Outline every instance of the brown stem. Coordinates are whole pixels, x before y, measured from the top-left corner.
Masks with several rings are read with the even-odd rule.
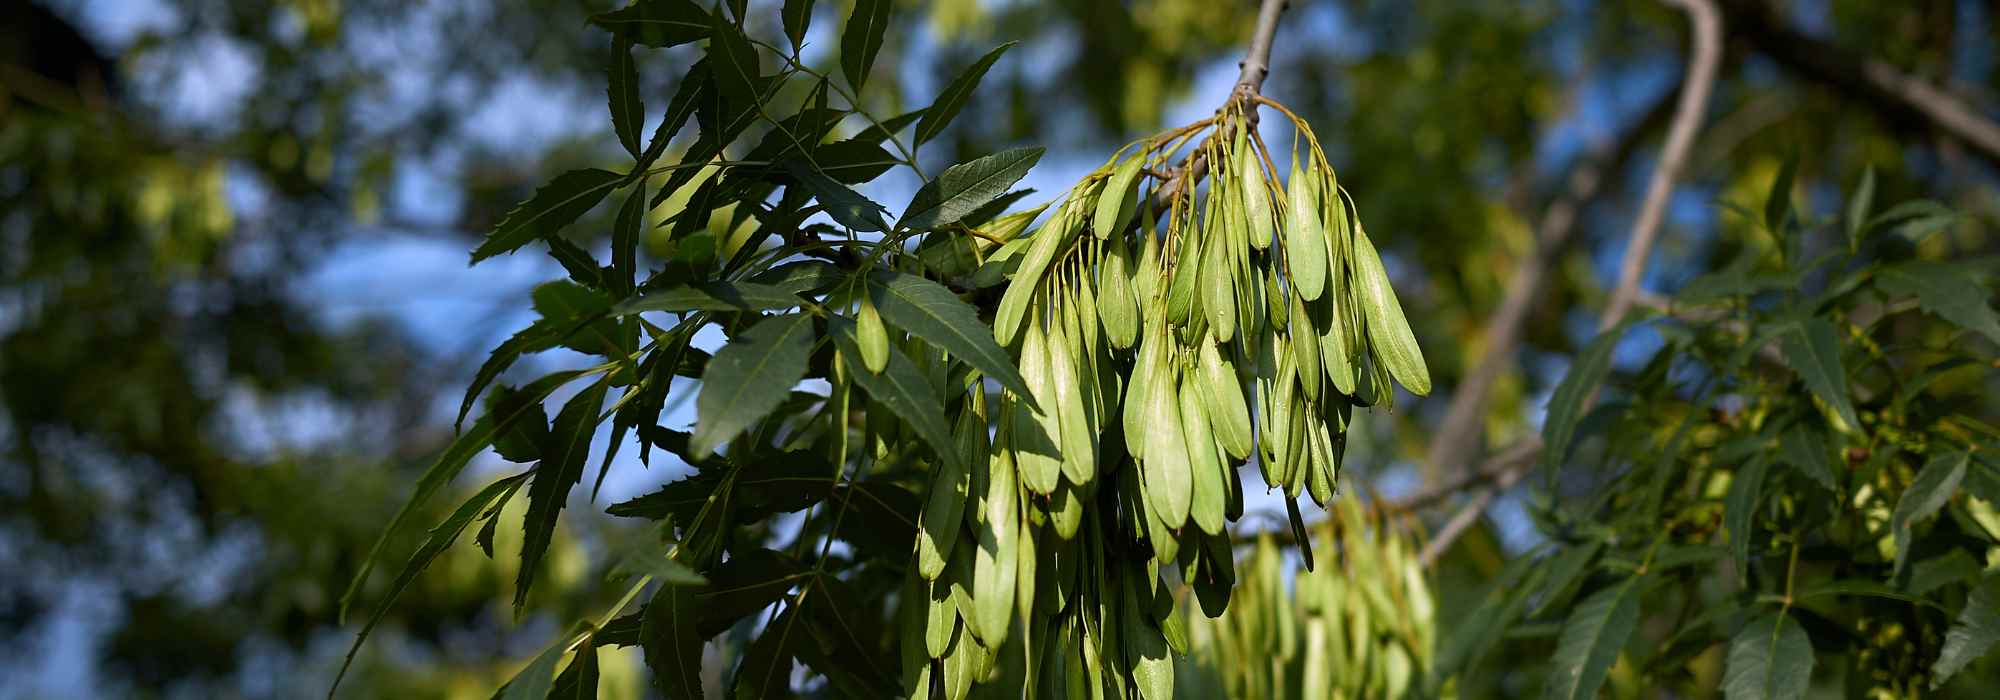
[[[1288,0],[1262,0],[1256,25],[1246,57],[1239,63],[1240,69],[1239,78],[1229,98],[1216,112],[1220,114],[1261,94],[1261,88],[1269,72],[1270,52],[1280,16],[1289,4]],[[1197,148],[1181,166],[1175,169],[1172,176],[1153,192],[1152,205],[1155,211],[1165,210],[1175,199],[1205,176],[1208,166],[1205,149]],[[1255,125],[1255,110],[1248,112],[1249,123]],[[1213,138],[1224,130],[1219,128],[1208,137]]]

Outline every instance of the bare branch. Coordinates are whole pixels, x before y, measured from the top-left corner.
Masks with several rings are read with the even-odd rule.
[[[1688,13],[1692,30],[1689,64],[1661,158],[1652,176],[1622,264],[1619,279],[1600,321],[1600,328],[1609,328],[1622,320],[1640,293],[1640,283],[1666,207],[1701,123],[1721,57],[1721,20],[1712,0],[1662,0]],[[1479,471],[1498,470],[1491,483],[1455,514],[1426,546],[1420,559],[1427,568],[1486,511],[1498,493],[1512,486],[1540,458],[1540,437],[1529,437],[1493,458]]]

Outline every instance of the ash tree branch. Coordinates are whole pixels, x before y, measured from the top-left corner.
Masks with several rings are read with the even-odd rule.
[[[1825,85],[1845,97],[1864,103],[1881,113],[1893,126],[1905,128],[1930,128],[1963,143],[1989,163],[2000,167],[2000,125],[1979,109],[1942,88],[1903,71],[1890,64],[1845,50],[1831,42],[1806,35],[1786,26],[1763,0],[1724,0],[1731,33],[1800,77]]]
[[[1628,312],[1639,295],[1644,272],[1668,201],[1685,164],[1706,110],[1721,57],[1722,18],[1712,0],[1662,0],[1683,10],[1689,17],[1692,35],[1688,68],[1658,165],[1651,177],[1621,265],[1620,276],[1600,320],[1600,329],[1615,326]],[[1493,471],[1490,485],[1482,489],[1441,528],[1420,554],[1422,564],[1428,567],[1480,518],[1500,492],[1513,485],[1538,461],[1542,447],[1539,437],[1529,437],[1486,462],[1479,472]]]
[[[1245,57],[1239,64],[1240,69],[1239,78],[1223,106],[1217,110],[1218,115],[1235,105],[1251,101],[1261,94],[1261,89],[1269,72],[1271,51],[1280,16],[1288,6],[1290,0],[1262,0],[1251,42]],[[1168,179],[1153,191],[1151,205],[1154,211],[1166,211],[1173,201],[1205,176],[1208,166],[1205,149],[1197,147],[1178,167],[1174,168]],[[1251,110],[1249,117],[1251,125],[1256,123],[1256,112]],[[1217,128],[1208,138],[1213,138],[1224,130]]]

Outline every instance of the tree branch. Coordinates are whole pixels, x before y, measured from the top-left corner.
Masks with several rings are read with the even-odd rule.
[[[1239,64],[1240,70],[1239,77],[1228,99],[1216,110],[1219,114],[1240,103],[1248,102],[1260,94],[1262,86],[1269,72],[1270,55],[1279,18],[1289,4],[1288,0],[1262,0],[1250,45],[1245,57]],[[1206,149],[1197,147],[1172,173],[1168,180],[1154,190],[1151,202],[1153,211],[1167,211],[1170,204],[1187,189],[1204,177],[1208,168]],[[1253,109],[1248,116],[1251,125],[1256,124],[1256,113]],[[1219,128],[1207,138],[1213,138],[1224,131]]]
[[[1701,123],[1713,85],[1721,54],[1721,20],[1712,0],[1662,0],[1679,7],[1689,15],[1692,32],[1688,69],[1658,166],[1652,175],[1622,263],[1619,279],[1600,321],[1600,328],[1609,328],[1621,321],[1640,292],[1640,284],[1664,211]],[[1492,482],[1456,513],[1425,547],[1419,559],[1427,568],[1486,511],[1498,493],[1515,484],[1538,459],[1542,447],[1540,438],[1531,436],[1491,459],[1480,469],[1481,474],[1493,469]]]
[[[1733,36],[1741,37],[1757,50],[1802,77],[1825,85],[1850,98],[1873,105],[1895,126],[1928,126],[1966,145],[1990,163],[2000,167],[2000,125],[1942,88],[1905,73],[1888,63],[1849,52],[1830,42],[1808,36],[1786,26],[1762,0],[1726,0],[1724,4]]]

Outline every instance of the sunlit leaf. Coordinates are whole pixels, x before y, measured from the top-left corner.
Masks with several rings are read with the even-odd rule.
[[[1003,151],[952,166],[920,189],[905,209],[898,223],[899,227],[914,230],[927,230],[939,228],[955,223],[989,202],[1003,195],[1035,165],[1045,151],[1041,146]]]
[[[812,317],[804,314],[787,314],[764,319],[722,348],[709,363],[697,401],[697,424],[690,443],[690,453],[698,459],[712,454],[720,444],[733,438],[779,405],[805,374],[807,357],[813,346],[814,337]]]

